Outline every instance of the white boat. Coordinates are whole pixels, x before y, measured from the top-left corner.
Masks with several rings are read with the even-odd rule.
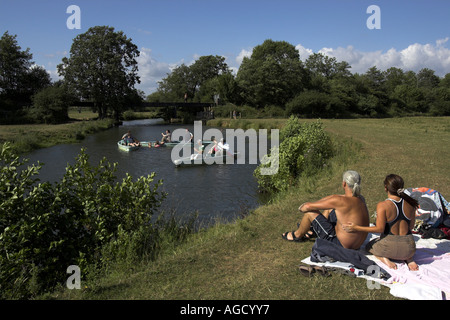
[[[124,141],[122,140],[121,140],[117,142],[119,149],[127,152],[132,151],[139,149],[139,146],[134,146],[126,145]]]
[[[199,154],[188,157],[173,160],[173,162],[176,167],[185,166],[211,164],[225,164],[230,162],[230,159],[236,159],[239,153],[232,154],[227,152],[219,156],[207,154],[208,155]],[[220,159],[217,162],[217,158],[222,158]]]

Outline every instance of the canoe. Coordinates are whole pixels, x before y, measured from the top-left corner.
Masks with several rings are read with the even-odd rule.
[[[187,157],[179,159],[174,160],[172,161],[176,167],[185,166],[211,164],[225,164],[231,160],[228,159],[236,159],[239,153],[229,154],[231,153],[226,153],[220,156],[221,158],[222,156],[222,161],[218,163],[213,160],[218,157],[217,156],[211,155],[198,155],[197,159],[191,159],[191,157]],[[201,158],[201,163],[200,161]]]
[[[127,151],[125,152],[133,151],[139,149],[139,146],[133,146],[125,145],[122,140],[120,141],[118,141],[117,144],[120,150]]]
[[[174,147],[180,144],[180,142],[183,146],[185,145],[192,146],[194,145],[193,142],[188,142],[190,143],[185,144],[185,142],[174,141],[172,142],[167,142],[159,146],[162,147],[164,146],[169,147]],[[150,143],[152,147],[154,147],[156,142],[156,141],[142,141],[141,144],[142,146],[147,147],[148,147]],[[208,145],[214,142],[209,140],[205,140],[201,142],[204,144],[202,145]]]

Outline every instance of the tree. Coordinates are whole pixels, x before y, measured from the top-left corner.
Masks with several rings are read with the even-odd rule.
[[[438,86],[440,82],[440,81],[439,77],[435,75],[435,71],[432,70],[427,68],[422,68],[417,74],[417,86],[419,87],[430,88],[434,88]]]
[[[18,44],[16,35],[12,36],[6,31],[0,39],[0,109],[11,111],[19,111],[23,105],[31,104],[31,96],[51,84],[50,76],[43,67],[37,66],[31,61],[32,57],[29,47],[23,52]]]
[[[315,76],[321,76],[329,79],[340,76],[344,77],[352,76],[349,70],[351,67],[346,61],[338,62],[336,58],[327,56],[321,53],[312,53],[305,62],[305,67]]]
[[[300,58],[298,50],[292,45],[284,41],[275,41],[268,39],[262,44],[255,47],[250,58],[245,57],[241,65],[237,74],[236,80],[240,88],[243,100],[253,106],[260,108],[271,105],[283,106],[294,97],[303,90],[306,77],[306,73]]]
[[[31,60],[32,56],[28,47],[25,51],[21,51],[21,48],[16,41],[17,35],[12,36],[6,31],[0,39],[0,93],[11,96],[17,94],[24,76],[32,64]]]
[[[136,59],[140,54],[136,45],[121,31],[115,32],[113,27],[103,26],[91,27],[86,33],[78,35],[74,40],[70,52],[70,58],[63,58],[62,64],[58,65],[58,73],[63,76],[67,85],[80,99],[93,101],[98,111],[100,120],[108,116],[108,111],[112,110],[117,121],[126,103],[127,97],[135,93],[134,85],[141,82],[138,76],[138,65]]]
[[[54,123],[60,123],[68,120],[68,110],[71,100],[64,86],[52,86],[42,90],[33,96],[33,106],[28,113],[28,117],[35,122],[43,122],[47,124]]]
[[[222,75],[231,74],[227,64],[225,62],[225,58],[221,56],[210,56],[202,56],[189,66],[183,64],[177,67],[160,82],[158,90],[165,97],[165,101],[175,102],[183,100],[185,92],[188,94],[189,99],[199,101],[203,98],[201,93],[199,94],[203,85],[210,80]],[[212,101],[212,97],[210,97],[210,101]]]

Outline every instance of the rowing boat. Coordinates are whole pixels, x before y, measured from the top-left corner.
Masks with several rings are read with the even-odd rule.
[[[172,161],[176,167],[184,166],[188,166],[198,164],[209,164],[207,165],[214,164],[223,164],[230,163],[230,159],[236,159],[239,153],[236,153],[232,154],[228,152],[221,155],[222,156],[217,156],[213,154],[212,155],[208,154],[204,155],[198,154],[196,158],[192,156],[174,160]]]
[[[167,142],[163,144],[159,145],[160,147],[164,146],[169,147],[174,147],[181,144],[182,146],[187,145],[187,146],[191,146],[195,145],[191,142],[186,143],[182,141],[174,141],[172,142]],[[154,147],[157,141],[142,141],[141,144],[142,146],[147,147],[151,144],[151,147]],[[213,143],[213,141],[207,140],[203,140],[202,143],[204,145],[209,145],[209,144]]]
[[[134,146],[126,145],[123,141],[123,140],[119,141],[118,140],[117,144],[120,150],[127,151],[125,152],[133,151],[139,149],[139,146]]]

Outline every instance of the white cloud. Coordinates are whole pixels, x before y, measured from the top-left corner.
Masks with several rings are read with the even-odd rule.
[[[423,68],[428,68],[434,70],[436,75],[443,76],[447,73],[450,73],[450,49],[444,46],[448,42],[449,38],[437,40],[435,44],[422,44],[416,43],[410,45],[406,48],[399,50],[392,48],[385,52],[381,51],[364,52],[356,49],[352,46],[333,48],[323,48],[317,52],[336,58],[339,61],[346,61],[352,66],[351,73],[364,73],[370,68],[374,66],[381,70],[385,70],[391,67],[395,67],[400,68],[405,71],[411,70],[417,72]],[[297,48],[303,50],[306,54],[313,52],[309,49],[306,49],[299,44]],[[306,60],[305,56],[301,56],[302,60]]]
[[[310,49],[304,47],[300,44],[298,44],[295,48],[299,51],[300,57],[300,59],[304,61],[305,60],[312,54],[313,54],[313,51]]]
[[[140,51],[140,56],[136,59],[138,63],[139,70],[138,74],[142,83],[135,86],[142,90],[147,94],[154,92],[158,87],[158,81],[160,81],[170,73],[176,65],[158,61],[152,57],[152,50],[148,48],[141,48]]]
[[[242,62],[245,56],[249,58],[252,54],[253,50],[253,48],[252,48],[248,50],[243,48],[236,58],[236,62],[237,62],[239,66]]]

